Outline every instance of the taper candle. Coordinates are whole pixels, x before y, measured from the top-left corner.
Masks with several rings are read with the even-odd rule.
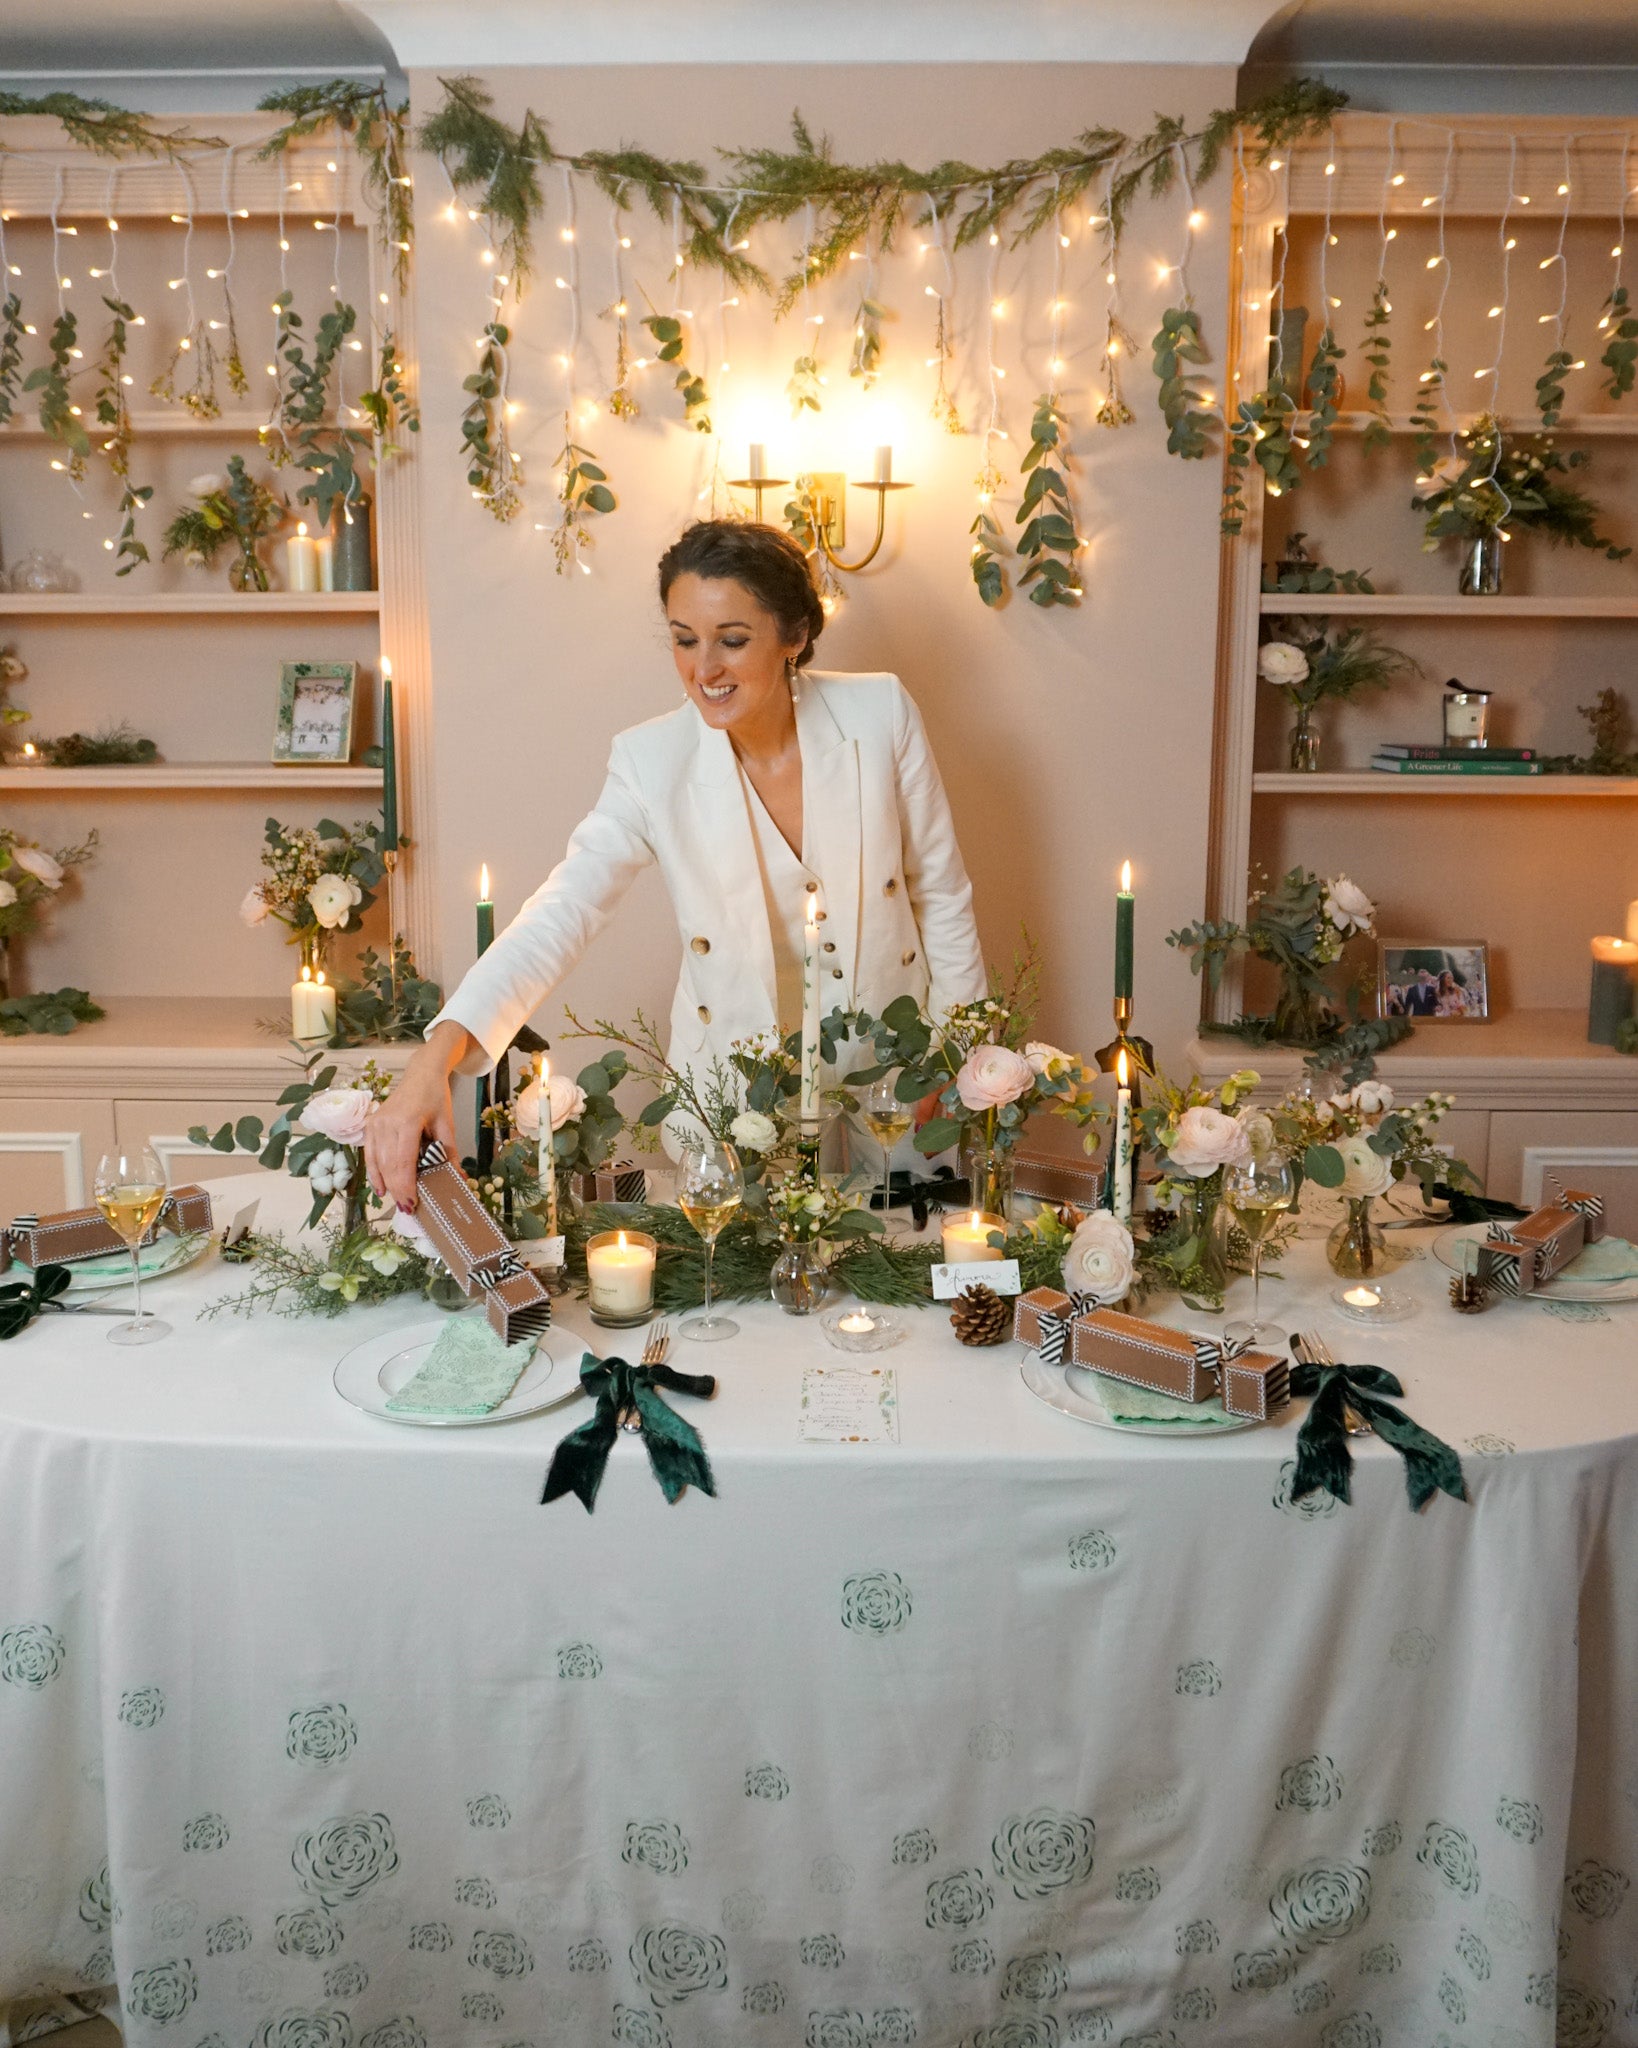
[[[383,655],[380,662],[381,680],[381,734],[383,785],[383,837],[386,851],[395,851],[399,844],[396,751],[392,667],[390,659]]]
[[[491,899],[491,887],[487,864],[482,865],[480,883],[480,897],[476,905],[477,923],[477,952],[480,958],[494,941],[494,905]]]
[[[550,1237],[558,1235],[557,1186],[550,1087],[551,1073],[549,1055],[544,1052],[538,1055],[536,1077],[538,1094],[537,1177],[546,1205],[546,1234]]]
[[[886,484],[892,482],[892,448],[889,443],[875,447],[874,470],[874,482],[881,484]]]
[[[749,463],[748,476],[754,481],[765,479],[767,472],[766,467],[765,444],[751,443],[749,447]]]
[[[1130,1000],[1133,994],[1133,951],[1135,900],[1131,884],[1131,862],[1123,862],[1116,904],[1114,989],[1115,998]]]
[[[820,1057],[821,971],[819,925],[821,915],[817,884],[808,884],[804,924],[803,1011],[801,1025],[800,1077],[800,1116],[804,1125],[817,1125],[820,1115]]]
[[[1117,1078],[1116,1113],[1113,1137],[1113,1169],[1111,1179],[1111,1207],[1118,1221],[1129,1223],[1132,1211],[1133,1145],[1132,1099],[1128,1058],[1124,1047],[1117,1054]]]

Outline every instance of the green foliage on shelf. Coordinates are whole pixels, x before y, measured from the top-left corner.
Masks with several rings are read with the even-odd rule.
[[[360,958],[356,975],[337,973],[331,979],[337,995],[337,1029],[328,1042],[332,1050],[349,1049],[367,1043],[389,1043],[420,1039],[444,1002],[440,985],[420,975],[409,949],[400,937],[394,941],[390,961],[369,947]]]
[[[123,722],[90,735],[77,732],[39,743],[39,753],[49,765],[63,768],[114,765],[135,765],[152,763],[159,757],[156,743],[151,739],[138,735],[130,725]]]
[[[83,990],[66,987],[57,990],[0,999],[0,1035],[19,1036],[31,1034],[67,1036],[81,1023],[98,1021],[107,1013]]]

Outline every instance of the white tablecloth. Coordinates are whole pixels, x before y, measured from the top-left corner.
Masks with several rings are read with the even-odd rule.
[[[738,1339],[677,1361],[721,1375],[718,1400],[694,1405],[720,1489],[666,1506],[636,1438],[619,1441],[596,1510],[536,1504],[551,1450],[583,1406],[502,1428],[446,1433],[376,1423],[334,1396],[334,1360],[372,1329],[426,1318],[414,1302],[322,1323],[190,1321],[189,1311],[243,1280],[214,1260],[154,1291],[178,1333],[147,1351],[111,1347],[102,1318],[38,1325],[0,1353],[0,2000],[118,1981],[128,2039],[194,2048],[438,2048],[438,2044],[979,2044],[979,2048],[1120,2044],[1550,2044],[1589,2048],[1638,2038],[1638,1306],[1575,1322],[1523,1305],[1459,1319],[1429,1258],[1406,1269],[1422,1313],[1364,1346],[1323,1309],[1331,1281],[1311,1243],[1294,1253],[1277,1305],[1403,1377],[1410,1413],[1462,1451],[1473,1501],[1407,1511],[1400,1459],[1374,1439],[1358,1445],[1354,1505],[1288,1499],[1297,1418],[1203,1444],[1119,1437],[1061,1418],[1024,1390],[1018,1348],[965,1352],[932,1310],[898,1349],[902,1443],[849,1449],[795,1441],[800,1367],[835,1360],[815,1326],[751,1306]]]

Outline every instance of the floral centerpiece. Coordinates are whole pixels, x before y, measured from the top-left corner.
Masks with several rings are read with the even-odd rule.
[[[1269,621],[1269,635],[1258,653],[1258,673],[1263,681],[1285,693],[1295,718],[1287,758],[1292,771],[1311,772],[1319,767],[1319,737],[1310,717],[1315,706],[1326,699],[1345,701],[1364,689],[1386,688],[1399,674],[1422,672],[1421,665],[1406,653],[1377,642],[1366,627],[1354,625],[1332,635],[1328,619],[1296,615]]]
[[[1534,436],[1527,444],[1509,443],[1494,415],[1485,413],[1458,437],[1457,449],[1417,478],[1412,503],[1423,515],[1424,551],[1431,552],[1451,537],[1467,543],[1459,586],[1463,594],[1496,595],[1502,582],[1502,546],[1516,531],[1541,532],[1552,545],[1572,545],[1603,552],[1609,560],[1622,560],[1630,554],[1598,530],[1599,507],[1565,478],[1588,463],[1586,451],[1561,452],[1548,436]]]
[[[1342,1193],[1345,1213],[1328,1237],[1327,1253],[1334,1270],[1346,1276],[1371,1275],[1386,1261],[1385,1239],[1372,1218],[1372,1203],[1400,1181],[1417,1180],[1425,1202],[1432,1202],[1436,1188],[1477,1191],[1480,1183],[1467,1164],[1436,1139],[1437,1128],[1454,1103],[1450,1095],[1434,1092],[1408,1108],[1397,1108],[1391,1086],[1370,1077],[1322,1099],[1303,1089],[1292,1092],[1269,1114],[1278,1142],[1300,1165],[1303,1179]]]
[[[768,1190],[767,1220],[780,1245],[770,1273],[771,1295],[788,1313],[806,1314],[819,1305],[827,1288],[832,1245],[882,1234],[885,1225],[857,1201],[846,1185],[793,1172]]]
[[[1296,866],[1276,886],[1259,888],[1250,896],[1246,923],[1205,920],[1169,934],[1166,942],[1189,954],[1193,972],[1203,973],[1211,989],[1218,987],[1225,962],[1236,956],[1250,955],[1275,967],[1280,983],[1272,1014],[1240,1016],[1232,1025],[1208,1027],[1252,1041],[1315,1049],[1345,1037],[1364,1049],[1379,1049],[1408,1035],[1409,1020],[1365,1018],[1361,994],[1370,977],[1351,986],[1338,1011],[1331,974],[1341,961],[1348,941],[1375,933],[1375,907],[1363,890],[1345,875],[1325,878]]]
[[[92,859],[99,839],[94,830],[79,844],[50,851],[10,827],[0,826],[0,1032],[13,1036],[36,1030],[64,1036],[79,1021],[91,1021],[103,1014],[83,990],[67,989],[28,996],[13,996],[10,984],[12,944],[36,930],[46,910],[62,887],[69,870]]]
[[[1248,1068],[1235,1072],[1214,1087],[1196,1075],[1180,1085],[1156,1073],[1135,1119],[1143,1142],[1158,1161],[1161,1176],[1153,1184],[1141,1260],[1146,1286],[1176,1291],[1192,1306],[1220,1310],[1229,1274],[1248,1266],[1249,1244],[1238,1242],[1222,1200],[1225,1170],[1249,1161],[1252,1150],[1246,1099],[1262,1077]],[[1264,1257],[1279,1248],[1265,1246]]]
[[[1145,1281],[1140,1272],[1139,1250],[1132,1231],[1107,1208],[1082,1213],[1072,1205],[1046,1206],[1026,1227],[1028,1234],[1058,1255],[1062,1290],[1090,1306],[1111,1307],[1131,1294],[1145,1291]]]
[[[545,1088],[558,1193],[558,1217],[570,1205],[573,1176],[594,1171],[612,1157],[625,1122],[613,1093],[628,1071],[626,1053],[613,1047],[574,1078],[554,1071],[548,1074]],[[551,1212],[538,1161],[543,1092],[539,1078],[532,1075],[508,1102],[494,1103],[483,1115],[496,1136],[496,1148],[489,1172],[474,1183],[480,1199],[511,1237],[524,1241],[549,1236]]]
[[[289,827],[270,817],[266,821],[262,864],[267,874],[248,890],[239,908],[244,923],[256,927],[271,918],[286,926],[290,942],[301,947],[302,964],[317,974],[335,933],[359,931],[386,871],[381,856],[387,850],[382,823],[360,820],[350,828],[325,818],[315,827]]]
[[[208,566],[226,545],[239,550],[228,570],[232,589],[266,591],[269,587],[268,574],[256,551],[259,542],[277,529],[287,515],[285,499],[247,473],[242,456],[229,457],[226,474],[209,473],[193,478],[188,489],[194,501],[177,513],[164,533],[164,557],[180,554],[189,566]]]

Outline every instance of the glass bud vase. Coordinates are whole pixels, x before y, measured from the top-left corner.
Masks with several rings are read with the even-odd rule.
[[[790,1242],[783,1245],[776,1257],[770,1272],[771,1296],[788,1315],[806,1316],[820,1307],[828,1291],[829,1282],[828,1261],[823,1244],[816,1240]]]
[[[1459,593],[1463,595],[1494,596],[1501,593],[1503,576],[1503,543],[1498,531],[1491,529],[1465,542],[1459,580]]]
[[[1320,763],[1320,734],[1312,719],[1312,708],[1299,703],[1296,708],[1296,721],[1289,738],[1288,753],[1288,765],[1291,772],[1308,773],[1318,772]]]
[[[1198,1273],[1204,1291],[1220,1293],[1228,1278],[1227,1246],[1231,1218],[1221,1199],[1221,1171],[1205,1179],[1178,1188],[1178,1219],[1196,1243],[1193,1270]]]
[[[1014,1159],[1010,1149],[988,1141],[979,1125],[964,1126],[958,1144],[958,1173],[968,1184],[967,1207],[1003,1218],[1011,1226],[1014,1186]]]
[[[1387,1244],[1381,1228],[1372,1220],[1372,1197],[1347,1199],[1343,1217],[1328,1235],[1326,1247],[1328,1260],[1334,1272],[1345,1278],[1371,1277],[1380,1272],[1388,1262]]]

